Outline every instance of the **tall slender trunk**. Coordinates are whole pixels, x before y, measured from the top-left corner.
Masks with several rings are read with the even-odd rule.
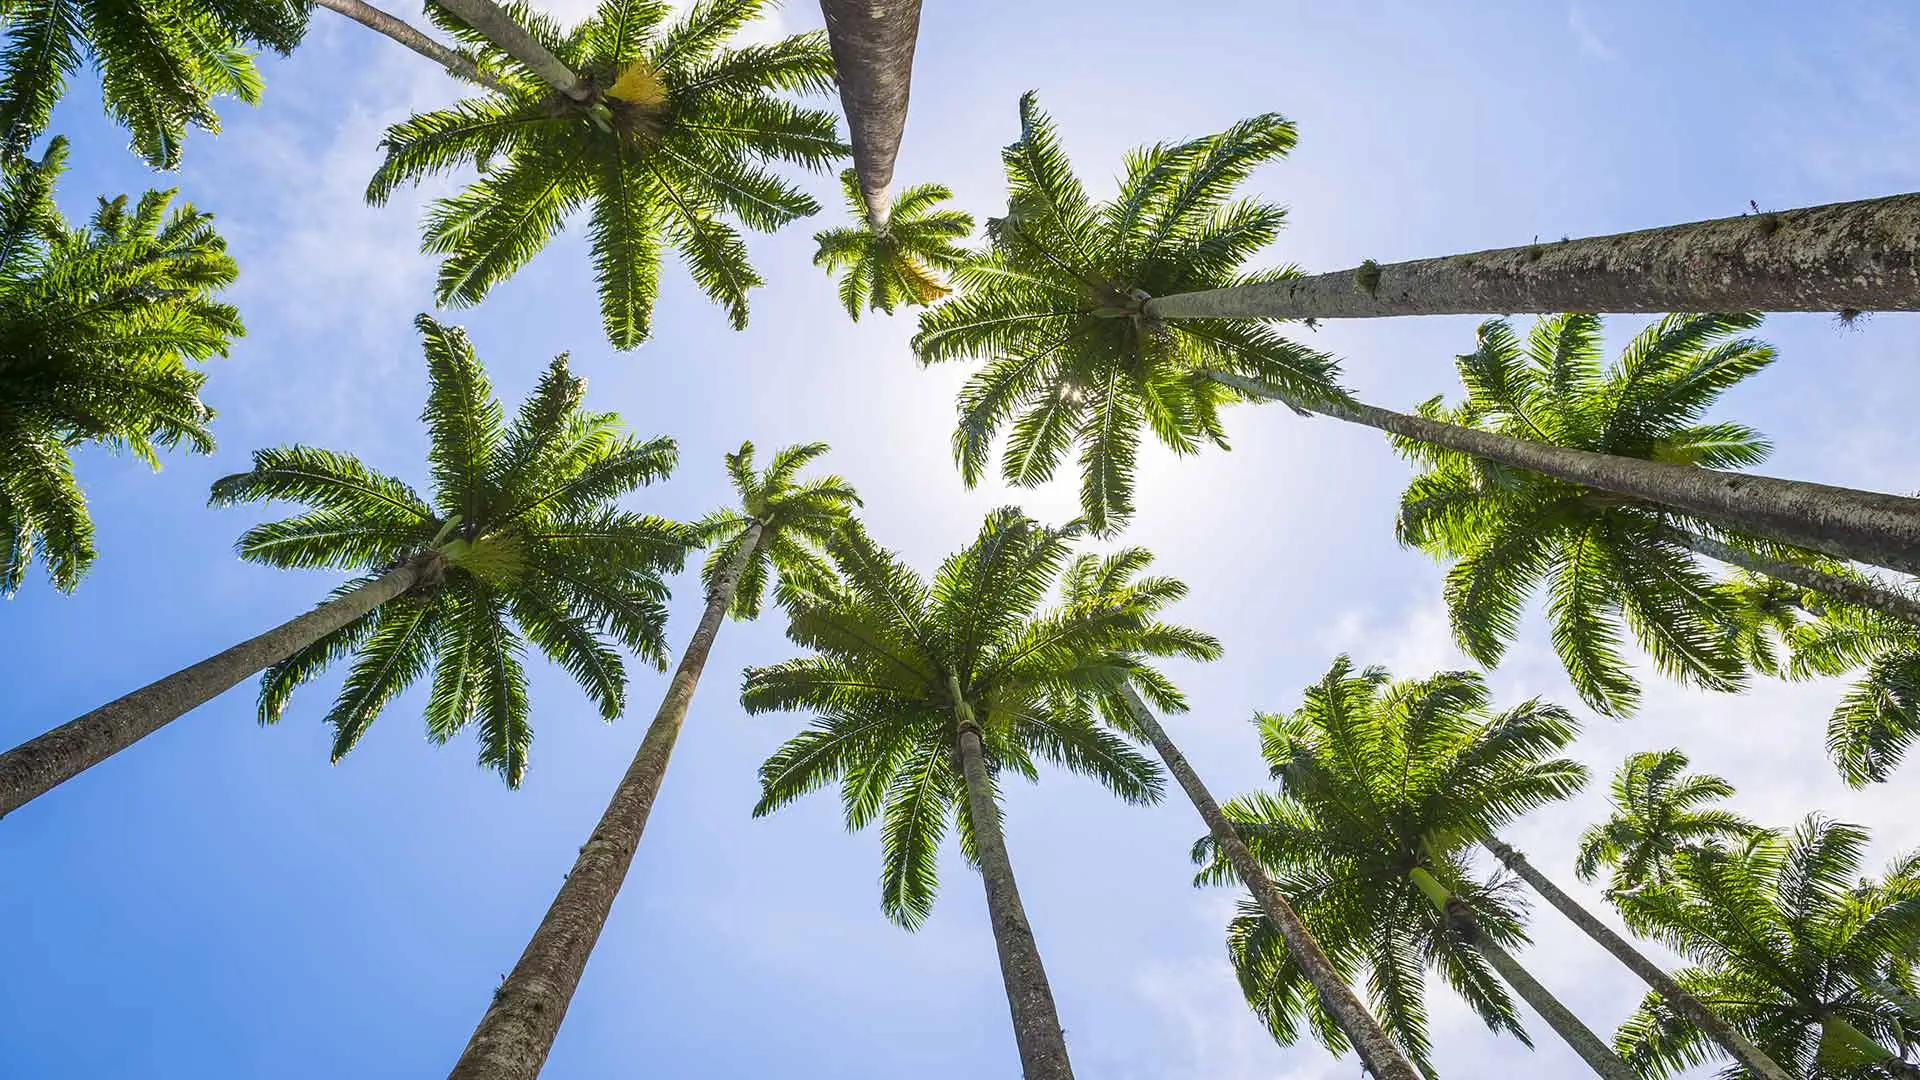
[[[954,704],[957,748],[961,762],[977,855],[1013,1025],[1024,1080],[1072,1080],[1073,1075],[1057,1011],[1038,947],[1023,907],[1003,837],[982,750],[981,731],[955,677],[949,675],[949,686]]]
[[[1490,837],[1481,843],[1566,918],[1638,976],[1666,1002],[1724,1048],[1752,1076],[1770,1080],[1792,1080],[1791,1075],[1699,999],[1679,986],[1667,973],[1563,891],[1529,862],[1524,855],[1499,839]]]
[[[731,606],[738,583],[762,536],[762,523],[751,524],[738,552],[709,592],[707,605],[640,747],[525,950],[500,986],[450,1075],[450,1080],[530,1080],[540,1074],[594,947],[628,872],[718,630]]]
[[[1497,942],[1482,930],[1471,907],[1423,868],[1415,867],[1408,875],[1445,918],[1450,929],[1490,963],[1500,976],[1602,1080],[1639,1080],[1639,1076],[1594,1033]]]
[[[870,223],[876,233],[884,233],[889,213],[889,188],[907,113],[912,67],[921,10],[921,0],[820,0],[844,111],[847,117],[856,171]]]
[[[1208,370],[1209,378],[1234,389],[1309,411],[1589,487],[1653,503],[1708,519],[1728,528],[1834,556],[1911,574],[1920,573],[1920,500],[1868,491],[1590,452],[1508,437],[1359,403],[1300,401],[1252,378]]]
[[[1920,601],[1881,584],[1855,580],[1835,574],[1746,551],[1710,537],[1676,529],[1669,534],[1675,543],[1705,557],[1816,592],[1840,601],[1879,612],[1920,625]]]
[[[492,0],[440,0],[441,6],[460,18],[495,45],[568,98],[581,103],[591,102],[595,93],[594,88],[548,50]]]
[[[406,22],[362,0],[312,0],[316,5],[331,10],[395,41],[422,56],[440,65],[457,78],[504,93],[511,92],[511,88],[499,80],[481,71],[474,59],[442,44]]]
[[[1354,1047],[1368,1073],[1377,1080],[1420,1080],[1415,1070],[1333,966],[1280,890],[1269,878],[1187,760],[1131,685],[1124,687],[1128,706],[1137,727],[1147,738],[1190,799],[1227,860],[1286,943],[1291,957],[1314,987],[1322,1005]]]
[[[0,754],[0,818],[149,735],[253,675],[328,634],[360,618],[439,572],[441,556],[429,553],[416,558],[281,625],[143,687]]]
[[[1694,311],[1827,311],[1920,310],[1920,193],[1704,221],[1600,237],[1544,243],[1384,265],[1370,262],[1354,269],[1275,282],[1152,298],[1142,313],[1157,318],[1358,318],[1411,315],[1589,312],[1608,313]]]

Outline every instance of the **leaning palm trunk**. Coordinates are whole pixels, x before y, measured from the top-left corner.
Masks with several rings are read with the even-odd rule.
[[[1724,1048],[1751,1076],[1767,1080],[1791,1080],[1791,1075],[1699,999],[1679,986],[1667,973],[1563,891],[1529,862],[1523,854],[1497,838],[1487,838],[1481,843],[1553,907],[1640,978],[1669,1005]]]
[[[763,526],[757,521],[749,527],[738,552],[711,589],[705,609],[658,710],[626,772],[525,950],[499,988],[450,1075],[450,1080],[531,1080],[540,1073],[592,952],[628,872],[716,635],[731,605],[742,574],[760,541]]]
[[[1024,1080],[1072,1080],[1072,1071],[1057,1011],[1038,947],[1020,899],[983,756],[981,733],[970,704],[965,701],[956,678],[949,677],[956,718],[956,738],[966,789],[968,813],[1009,1006]]]
[[[1833,599],[1873,610],[1920,625],[1920,601],[1887,587],[1756,554],[1712,538],[1674,529],[1670,535],[1675,543],[1705,557],[1819,593]]]
[[[1286,943],[1290,954],[1315,989],[1322,1006],[1354,1046],[1368,1074],[1378,1080],[1418,1080],[1418,1074],[1333,966],[1280,890],[1272,882],[1183,755],[1131,685],[1124,691],[1133,719],[1190,798],[1224,856]]]
[[[1514,957],[1482,930],[1471,908],[1423,868],[1414,867],[1408,875],[1446,919],[1449,929],[1490,963],[1502,978],[1602,1080],[1639,1080],[1638,1075],[1587,1026],[1524,968]]]
[[[0,754],[0,818],[131,745],[271,665],[364,616],[416,586],[436,579],[444,563],[438,552],[417,557],[356,588],[270,630],[124,696]]]
[[[481,71],[474,59],[444,45],[402,20],[361,0],[313,0],[316,5],[336,12],[394,41],[440,65],[457,78],[501,92],[509,92],[509,88],[499,80]]]
[[[592,100],[595,92],[591,85],[551,53],[505,11],[490,0],[440,0],[441,6],[467,23],[491,42],[568,98],[583,103]]]
[[[876,233],[884,234],[888,216],[888,191],[907,113],[912,64],[920,16],[921,0],[820,0],[844,109],[847,116],[856,171],[870,224]]]
[[[1208,378],[1250,395],[1284,402],[1295,408],[1361,424],[1403,437],[1692,514],[1728,528],[1823,553],[1911,574],[1920,572],[1920,500],[1874,492],[1597,453],[1514,438],[1359,403],[1300,401],[1252,378],[1208,370]]]
[[[1920,193],[1712,220],[1628,233],[1382,265],[1369,262],[1351,270],[1259,284],[1160,297],[1146,301],[1142,314],[1161,319],[1214,318],[1330,319],[1412,315],[1543,313],[1662,313],[1676,311],[1827,311],[1920,310]]]

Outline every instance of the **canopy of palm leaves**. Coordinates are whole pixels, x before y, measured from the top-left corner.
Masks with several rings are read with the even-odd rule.
[[[87,65],[99,70],[104,108],[131,133],[133,150],[155,168],[177,168],[188,126],[217,132],[220,126],[211,99],[225,94],[256,105],[263,85],[247,47],[260,45],[285,55],[304,35],[310,5],[297,0],[27,0],[0,5],[6,41],[0,48],[0,154],[17,158],[45,128],[72,75]]]
[[[62,217],[52,195],[66,158],[66,142],[56,137],[41,161],[21,163],[0,177],[0,596],[14,593],[37,558],[57,588],[72,589],[94,558],[93,528],[69,453],[77,443],[92,442],[129,450],[157,469],[159,450],[180,447],[206,454],[214,445],[207,426],[214,413],[197,397],[205,375],[188,363],[226,354],[231,339],[245,332],[236,311],[213,296],[234,281],[238,271],[209,215],[172,201],[172,191],[149,191],[130,206],[126,197],[103,199],[87,225],[75,227]]]
[[[818,580],[831,574],[831,567],[820,552],[846,522],[851,509],[862,504],[847,480],[832,474],[796,483],[798,472],[830,449],[823,441],[792,446],[779,450],[764,471],[755,472],[753,443],[747,441],[738,452],[726,455],[726,466],[740,505],[711,513],[694,526],[699,541],[711,547],[702,575],[710,590],[738,556],[753,524],[758,523],[763,531],[736,585],[730,615],[744,620],[758,617],[769,579],[777,574],[780,579]]]
[[[1029,486],[1050,479],[1068,447],[1078,446],[1082,508],[1096,533],[1111,533],[1131,516],[1133,479],[1142,426],[1177,454],[1197,453],[1205,443],[1226,445],[1218,408],[1243,396],[1199,374],[1210,369],[1254,378],[1305,402],[1339,397],[1332,358],[1286,340],[1260,324],[1198,320],[1156,324],[1137,315],[1147,297],[1292,276],[1292,269],[1244,273],[1244,262],[1277,236],[1286,216],[1279,206],[1232,196],[1253,169],[1284,155],[1294,145],[1294,125],[1274,113],[1248,119],[1216,135],[1140,149],[1128,156],[1117,196],[1095,204],[1073,173],[1050,122],[1030,92],[1021,101],[1022,137],[1002,152],[1010,190],[1007,216],[989,221],[987,247],[953,275],[957,295],[922,314],[913,346],[924,364],[967,358],[984,362],[962,391],[953,449],[966,482],[980,479],[1001,428],[1010,428],[1000,463],[1007,482]]]
[[[818,32],[735,49],[725,43],[770,6],[771,0],[701,0],[668,25],[668,4],[643,0],[605,0],[592,18],[568,31],[521,3],[501,5],[548,49],[594,85],[595,99],[580,104],[554,90],[450,15],[436,17],[516,92],[483,94],[392,126],[383,143],[387,155],[369,185],[368,200],[382,203],[397,186],[467,165],[478,169],[480,178],[457,195],[435,201],[425,223],[424,249],[444,256],[436,290],[441,303],[470,306],[528,261],[583,207],[606,331],[616,348],[634,348],[648,336],[663,249],[678,249],[699,288],[727,308],[734,327],[746,325],[749,290],[762,283],[729,216],[752,229],[770,230],[819,210],[817,202],[764,166],[771,160],[821,168],[846,154],[831,112],[801,108],[778,95],[783,91],[821,91],[831,86],[833,64]]]
[[[1673,858],[1681,851],[1724,840],[1741,840],[1753,834],[1757,827],[1738,814],[1710,804],[1732,797],[1734,788],[1715,774],[1688,774],[1689,757],[1678,749],[1629,754],[1613,777],[1609,792],[1610,817],[1586,830],[1580,838],[1575,869],[1581,880],[1592,881],[1603,867],[1611,870],[1610,891],[1630,891],[1648,884],[1663,885],[1671,881]]]
[[[1836,1018],[1890,1051],[1904,1045],[1909,1025],[1894,1006],[1862,984],[1867,974],[1914,994],[1912,965],[1920,950],[1920,856],[1910,855],[1896,863],[1881,882],[1861,881],[1859,873],[1868,839],[1865,829],[1812,816],[1786,837],[1763,833],[1741,849],[1698,848],[1675,857],[1673,881],[1614,897],[1631,927],[1654,936],[1699,965],[1676,972],[1676,979],[1793,1074],[1815,1080],[1901,1075],[1841,1036]],[[1646,1075],[1660,1079],[1708,1062],[1717,1047],[1652,993],[1616,1035],[1616,1049]],[[1732,1066],[1722,1076],[1742,1075]]]
[[[1138,617],[1121,607],[1084,605],[1044,606],[1066,567],[1078,527],[1044,528],[1011,507],[990,513],[973,544],[947,558],[928,582],[852,524],[828,546],[836,577],[782,588],[791,638],[812,655],[747,672],[741,700],[749,712],[812,711],[817,719],[762,765],[763,795],[754,812],[762,816],[834,781],[841,783],[847,826],[857,830],[878,818],[882,825],[882,905],[889,917],[907,928],[918,926],[931,912],[937,888],[937,851],[949,825],[956,827],[963,854],[974,859],[973,834],[957,753],[958,731],[951,679],[974,712],[989,772],[996,782],[1008,772],[1035,781],[1040,760],[1093,778],[1130,803],[1156,802],[1163,788],[1160,769],[1098,723],[1092,698],[1121,676],[1112,654],[1138,646]]]
[[[969,253],[955,244],[972,232],[973,220],[964,210],[934,208],[953,196],[948,187],[927,183],[905,188],[893,202],[884,232],[876,232],[867,217],[859,182],[851,168],[840,175],[848,208],[858,224],[819,232],[814,237],[819,246],[813,263],[841,276],[839,296],[849,315],[857,321],[863,308],[891,313],[900,305],[927,305],[950,293],[941,276],[966,262]]]
[[[1476,672],[1448,672],[1397,682],[1380,666],[1356,672],[1342,655],[1294,713],[1261,716],[1262,752],[1281,788],[1233,800],[1224,810],[1344,979],[1363,987],[1375,1015],[1416,1066],[1432,1074],[1424,985],[1427,970],[1437,970],[1489,1027],[1528,1041],[1507,990],[1481,956],[1456,938],[1408,873],[1419,866],[1472,906],[1484,933],[1504,946],[1524,943],[1521,902],[1512,879],[1481,880],[1467,864],[1467,846],[1534,808],[1571,796],[1585,781],[1584,767],[1568,759],[1548,757],[1572,741],[1578,726],[1566,710],[1534,699],[1498,714],[1489,710],[1489,690]],[[1229,951],[1248,1003],[1281,1044],[1292,1044],[1306,1028],[1335,1053],[1349,1048],[1270,921],[1245,899],[1228,932]],[[1195,859],[1212,859],[1201,880],[1224,884],[1235,880],[1209,838],[1196,845]]]
[[[1122,658],[1128,683],[1154,708],[1166,714],[1187,711],[1184,694],[1161,672],[1147,661],[1152,658],[1176,657],[1196,661],[1215,661],[1222,653],[1219,639],[1192,628],[1160,620],[1162,610],[1183,598],[1188,590],[1184,582],[1166,576],[1140,576],[1151,567],[1154,555],[1143,547],[1126,547],[1105,556],[1082,554],[1067,568],[1061,591],[1067,609],[1089,613],[1123,613],[1135,626],[1125,643],[1129,650]],[[1142,739],[1121,687],[1100,696],[1098,702],[1104,720],[1130,737]]]
[[[517,787],[524,774],[532,735],[523,659],[527,641],[579,682],[608,721],[620,715],[625,695],[624,665],[615,643],[665,669],[663,630],[668,590],[660,575],[680,567],[690,536],[685,526],[618,508],[615,500],[669,473],[677,453],[671,439],[640,441],[624,433],[616,415],[582,408],[585,381],[570,374],[564,356],[554,360],[514,419],[507,420],[464,333],[420,315],[430,388],[425,412],[434,500],[344,454],[299,445],[255,452],[252,470],[216,482],[214,504],[288,500],[312,507],[303,515],[254,526],[238,542],[241,557],[275,567],[349,570],[362,575],[341,591],[417,555],[437,550],[446,560],[440,580],[393,601],[268,669],[258,699],[262,723],[278,721],[294,689],[350,656],[354,661],[327,721],[335,730],[334,759],[351,750],[386,703],[432,670],[425,716],[430,739],[442,743],[477,721],[481,761]]]
[[[1742,605],[1674,541],[1674,529],[1712,530],[1673,513],[1554,479],[1402,440],[1401,450],[1427,467],[1404,494],[1399,526],[1402,541],[1452,561],[1445,597],[1461,649],[1481,664],[1496,664],[1510,644],[1529,595],[1545,580],[1552,643],[1582,699],[1605,715],[1626,715],[1636,707],[1640,691],[1620,650],[1628,632],[1665,674],[1708,688],[1733,691],[1743,685],[1746,669],[1735,641]],[[1481,324],[1476,351],[1457,360],[1467,399],[1456,408],[1429,401],[1420,411],[1431,418],[1522,439],[1604,454],[1724,469],[1756,465],[1771,449],[1763,436],[1741,424],[1703,421],[1703,415],[1723,391],[1771,363],[1772,349],[1736,334],[1758,325],[1758,315],[1675,315],[1661,318],[1631,340],[1613,365],[1601,367],[1601,322],[1592,315],[1543,317],[1523,342],[1504,319]]]

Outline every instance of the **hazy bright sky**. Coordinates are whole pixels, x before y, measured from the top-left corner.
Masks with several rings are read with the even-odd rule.
[[[1003,205],[997,149],[1015,136],[1017,94],[1037,88],[1088,184],[1104,193],[1127,147],[1206,132],[1277,109],[1299,122],[1299,148],[1250,186],[1293,212],[1273,259],[1317,269],[1475,249],[1920,188],[1920,15],[1905,3],[1164,3],[928,4],[898,182],[943,181],[980,217]],[[231,693],[0,823],[0,1073],[37,1080],[441,1076],[542,913],[628,758],[665,679],[637,671],[630,717],[607,727],[560,673],[536,670],[533,767],[518,793],[476,766],[470,739],[437,750],[424,741],[417,694],[396,701],[347,762],[330,768],[322,717],[339,676],[300,692],[277,729],[255,727],[251,685]],[[239,260],[248,337],[210,370],[220,452],[149,474],[133,460],[81,453],[102,556],[75,596],[33,582],[0,611],[0,745],[9,745],[306,608],[332,580],[240,564],[230,545],[252,516],[203,508],[207,485],[259,446],[298,441],[346,450],[421,485],[423,368],[409,319],[431,304],[432,262],[417,253],[418,195],[375,210],[360,201],[383,126],[457,89],[422,59],[323,10],[297,56],[267,62],[264,106],[224,108],[225,134],[192,137],[178,177],[147,175],[105,122],[86,79],[55,119],[76,147],[61,199],[80,214],[97,194],[173,184],[216,215]],[[878,910],[878,837],[843,833],[837,798],[820,794],[769,820],[750,820],[757,763],[805,717],[744,717],[736,702],[739,669],[794,655],[772,616],[724,629],[645,840],[547,1068],[555,1080],[736,1077],[1014,1077],[1018,1069],[978,881],[950,850],[939,909],[920,933],[899,931]],[[734,334],[676,267],[667,274],[653,342],[626,356],[606,347],[578,228],[475,310],[459,311],[503,396],[516,404],[550,355],[570,350],[594,404],[680,441],[681,469],[634,505],[690,517],[729,497],[719,458],[748,437],[764,448],[821,438],[866,500],[870,531],[924,568],[971,537],[985,509],[1012,500],[1056,521],[1072,514],[1071,483],[1035,492],[963,491],[947,452],[957,368],[919,371],[907,349],[912,316],[848,323],[812,256],[811,222],[749,243],[763,276],[748,331]],[[1176,614],[1225,640],[1224,660],[1176,671],[1196,708],[1169,726],[1222,797],[1265,783],[1251,714],[1288,708],[1341,649],[1407,676],[1463,664],[1446,632],[1435,565],[1394,545],[1391,514],[1409,471],[1373,432],[1250,406],[1230,414],[1234,451],[1179,461],[1148,454],[1131,533],[1194,590]],[[1246,1011],[1223,956],[1231,891],[1192,889],[1186,850],[1201,828],[1185,802],[1129,809],[1086,780],[1051,773],[1007,792],[1008,840],[1080,1075],[1091,1080],[1240,1080],[1358,1075],[1313,1044],[1277,1049]],[[1739,809],[1776,824],[1817,808],[1876,828],[1875,859],[1920,842],[1914,770],[1871,792],[1845,790],[1820,749],[1836,684],[1762,684],[1740,699],[1685,691],[1650,677],[1642,714],[1621,723],[1591,718],[1577,752],[1596,774],[1586,797],[1520,823],[1508,837],[1569,886],[1573,837],[1599,814],[1605,778],[1628,751],[1678,745],[1740,786]],[[1843,330],[1828,316],[1768,322],[1783,359],[1721,408],[1775,437],[1774,474],[1899,491],[1914,490],[1915,321],[1886,315]],[[1473,318],[1323,327],[1313,340],[1345,356],[1351,384],[1371,400],[1402,407],[1455,387],[1451,357],[1472,347]],[[1528,958],[1592,1025],[1607,1033],[1641,996],[1638,983],[1542,909]],[[1580,1067],[1536,1021],[1537,1056],[1484,1030],[1435,987],[1437,1061],[1448,1077],[1523,1067],[1568,1077]],[[1574,704],[1535,616],[1493,682],[1502,705],[1536,694]],[[672,640],[683,641],[700,602],[691,574],[679,581]],[[841,222],[836,182],[815,176],[823,226]],[[818,11],[798,0],[780,25],[815,27]]]

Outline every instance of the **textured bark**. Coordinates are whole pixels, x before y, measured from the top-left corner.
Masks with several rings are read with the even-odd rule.
[[[593,100],[594,90],[588,83],[550,52],[492,0],[440,0],[441,6],[464,21],[498,47],[561,93],[578,103]]]
[[[1056,1007],[1038,947],[1023,907],[1002,832],[983,753],[980,728],[955,679],[949,678],[955,710],[957,747],[961,762],[977,855],[1013,1025],[1024,1080],[1071,1080],[1073,1075]]]
[[[1408,874],[1446,919],[1449,929],[1484,958],[1523,1001],[1527,1003],[1595,1073],[1605,1080],[1640,1080],[1636,1073],[1507,951],[1482,931],[1472,908],[1424,869],[1416,867]]]
[[[907,115],[912,64],[920,18],[921,0],[821,0],[843,106],[847,118],[856,171],[871,225],[876,233],[885,233],[893,169]]]
[[[1176,295],[1147,301],[1143,313],[1157,318],[1362,318],[1401,315],[1711,311],[1920,311],[1920,193],[1882,198],[1711,220],[1627,233],[1381,265],[1368,263],[1354,269],[1270,283]]]
[[[1314,987],[1322,1005],[1354,1047],[1368,1073],[1379,1080],[1421,1080],[1415,1070],[1333,966],[1277,886],[1272,882],[1187,760],[1134,689],[1129,685],[1125,690],[1132,718],[1190,799],[1227,861],[1283,938],[1294,961]]]
[[[295,651],[373,611],[437,571],[437,555],[420,557],[279,626],[141,688],[0,754],[0,818],[124,749]]]
[[[1666,972],[1563,891],[1529,862],[1524,855],[1497,838],[1488,838],[1482,844],[1553,907],[1640,978],[1668,1004],[1724,1048],[1751,1076],[1771,1080],[1792,1080],[1791,1075],[1699,999],[1679,986]]]
[[[404,21],[361,0],[313,0],[316,5],[336,12],[394,41],[440,65],[457,78],[504,93],[511,92],[505,84],[481,71],[473,59],[440,43]]]
[[[1920,625],[1920,601],[1884,586],[1858,581],[1816,569],[1771,558],[1740,549],[1711,538],[1674,529],[1672,536],[1674,542],[1705,557],[1804,588],[1853,605],[1874,610]]]
[[[762,536],[762,524],[754,522],[734,558],[709,593],[707,605],[640,747],[525,950],[500,986],[450,1075],[450,1080],[531,1080],[540,1073],[594,948],[628,872],[717,633],[732,602],[740,578]]]
[[[1909,574],[1920,573],[1920,500],[1875,492],[1595,453],[1513,438],[1361,404],[1299,402],[1258,381],[1227,373],[1207,372],[1208,376],[1225,386],[1310,411],[1593,488],[1693,514],[1733,530]]]

